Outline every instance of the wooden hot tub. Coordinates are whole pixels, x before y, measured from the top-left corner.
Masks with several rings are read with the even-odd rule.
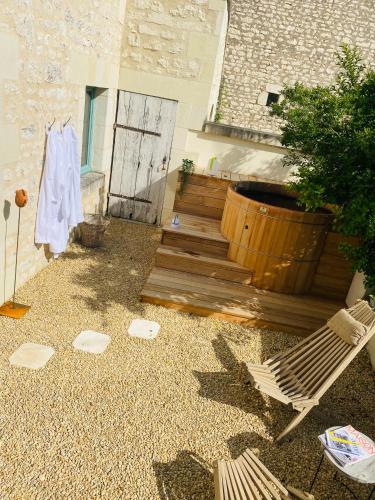
[[[281,185],[250,181],[237,183],[229,186],[221,225],[221,232],[230,242],[228,258],[253,271],[251,284],[259,288],[286,293],[297,294],[309,292],[315,271],[333,216],[328,210],[323,209],[314,213],[306,212],[296,204],[296,197]]]

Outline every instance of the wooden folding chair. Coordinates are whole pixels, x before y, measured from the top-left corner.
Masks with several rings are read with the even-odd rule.
[[[281,440],[298,425],[314,406],[319,405],[320,399],[375,333],[375,312],[371,310],[366,302],[362,300],[347,310],[353,317],[369,327],[367,332],[358,345],[354,346],[348,344],[338,336],[326,325],[321,328],[292,348],[271,358],[260,365],[245,363],[251,382],[255,388],[285,404],[291,404],[299,413],[281,433],[277,438],[276,442]]]
[[[225,461],[220,459],[215,466],[214,472],[215,490],[215,500],[255,500],[289,499],[296,498],[304,500],[313,500],[314,496],[290,486],[284,487],[257,457],[248,449],[235,460]]]

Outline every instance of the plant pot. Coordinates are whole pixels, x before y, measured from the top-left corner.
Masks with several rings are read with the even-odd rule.
[[[94,248],[102,246],[103,242],[104,234],[110,222],[108,217],[103,216],[99,214],[85,214],[85,220],[81,224],[81,243],[87,247]]]

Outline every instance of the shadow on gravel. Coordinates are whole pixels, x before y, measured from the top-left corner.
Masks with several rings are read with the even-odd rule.
[[[96,312],[105,312],[114,304],[119,304],[129,310],[138,314],[143,314],[144,307],[139,298],[142,289],[153,264],[154,255],[160,239],[159,231],[155,228],[147,225],[130,223],[119,219],[111,219],[111,223],[105,233],[103,246],[99,248],[86,248],[78,244],[71,246],[72,250],[64,254],[63,259],[77,262],[77,271],[74,277],[74,283],[86,289],[89,293],[85,296],[79,296],[73,297],[78,301],[83,301],[86,306]]]
[[[153,468],[156,478],[160,500],[185,500],[189,499],[210,500],[214,497],[214,490],[213,475],[208,464],[194,453],[186,450],[181,450],[177,455],[176,459],[168,463],[156,462],[153,463]]]
[[[264,424],[270,433],[274,436],[280,429],[280,425],[272,415],[274,408],[279,409],[281,404],[276,401],[270,401],[250,385],[244,383],[242,373],[242,365],[233,354],[228,344],[223,335],[218,335],[218,337],[212,341],[214,351],[218,359],[221,363],[225,371],[215,372],[203,372],[193,371],[193,374],[200,384],[199,395],[205,398],[241,409],[244,412],[256,415]],[[286,408],[286,416],[290,413]]]

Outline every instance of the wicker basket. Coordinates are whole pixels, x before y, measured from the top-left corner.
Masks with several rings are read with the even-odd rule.
[[[109,224],[109,218],[106,217],[99,214],[85,214],[85,219],[81,226],[81,241],[84,246],[92,248],[99,247],[103,244],[103,237],[106,229]]]

